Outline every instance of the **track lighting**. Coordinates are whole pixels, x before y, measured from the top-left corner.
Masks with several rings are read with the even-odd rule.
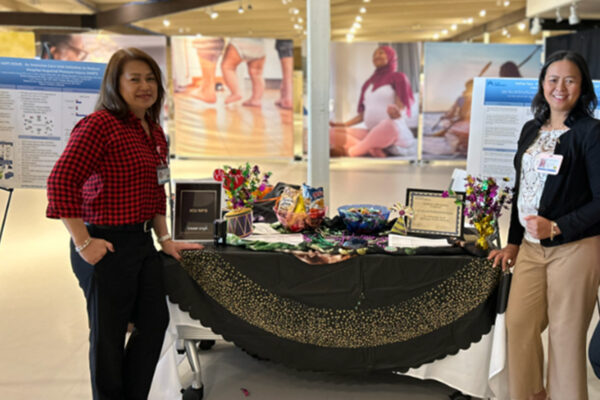
[[[557,7],[556,10],[556,21],[557,23],[561,23],[564,20],[561,15],[560,11],[560,7]]]
[[[530,32],[532,35],[536,35],[540,33],[542,29],[539,17],[536,16],[533,20],[531,26]]]
[[[576,7],[575,3],[572,3],[570,7],[570,14],[568,20],[570,25],[575,25],[580,23],[580,19],[577,14],[576,11]]]

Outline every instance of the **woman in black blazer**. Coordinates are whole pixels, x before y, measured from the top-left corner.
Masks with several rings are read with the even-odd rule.
[[[515,159],[516,179],[507,247],[491,252],[489,258],[504,269],[515,266],[506,315],[508,350],[508,370],[511,399],[587,399],[586,356],[586,337],[600,281],[600,121],[593,118],[597,100],[586,63],[578,53],[561,51],[551,55],[541,70],[537,94],[531,104],[535,119],[526,123],[522,130]],[[544,362],[541,334],[548,327],[548,367],[546,386],[543,378]]]

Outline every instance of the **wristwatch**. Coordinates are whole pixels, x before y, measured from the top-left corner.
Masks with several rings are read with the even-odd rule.
[[[553,241],[556,234],[557,233],[556,230],[558,227],[557,223],[555,221],[551,221],[551,225],[550,240]]]

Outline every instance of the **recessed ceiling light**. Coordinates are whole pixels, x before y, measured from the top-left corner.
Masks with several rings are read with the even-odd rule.
[[[163,24],[165,27],[169,27],[171,24],[170,20],[166,19],[163,20]]]
[[[356,16],[355,20],[358,22],[362,22],[363,20],[362,16],[358,15],[359,16]]]
[[[503,3],[504,7],[508,7],[510,5],[510,1],[509,0],[505,0]]]
[[[346,40],[349,42],[353,41],[354,37],[354,35],[350,33],[346,34]]]
[[[457,29],[457,24],[452,24],[451,26],[451,30],[454,31],[458,30]]]
[[[518,28],[520,31],[524,31],[526,27],[526,24],[522,22],[518,24]]]
[[[486,15],[486,11],[487,10],[483,9],[479,12],[479,16],[481,17],[485,17]]]
[[[359,12],[363,14],[367,12],[367,11],[365,7],[361,7],[359,10]]]

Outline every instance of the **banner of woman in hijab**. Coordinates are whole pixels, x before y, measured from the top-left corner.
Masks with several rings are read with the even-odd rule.
[[[409,160],[417,158],[418,97],[419,93],[420,43],[398,43],[390,44],[366,43],[331,43],[331,80],[330,151],[331,156],[384,158]]]
[[[172,70],[175,116],[175,131],[172,152],[178,156],[198,158],[225,158],[229,157],[252,158],[291,158],[293,154],[293,112],[292,107],[293,41],[280,39],[173,36],[171,40]]]
[[[473,79],[477,77],[537,78],[542,65],[541,61],[542,53],[541,45],[490,44],[476,43],[426,43],[424,47],[424,80],[423,101],[422,160],[466,160],[469,143]]]

